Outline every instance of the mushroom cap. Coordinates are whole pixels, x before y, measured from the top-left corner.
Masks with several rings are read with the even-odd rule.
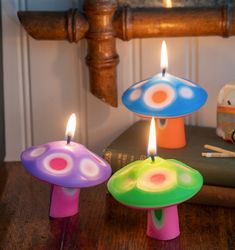
[[[148,79],[138,82],[134,84],[125,91],[122,97],[122,101],[125,106],[130,110],[135,113],[146,116],[162,117],[163,118],[184,116],[193,112],[200,108],[203,104],[204,105],[207,99],[207,94],[205,90],[197,84],[185,79],[176,77],[167,73],[163,77],[161,73]]]
[[[107,185],[110,193],[120,202],[127,206],[147,209],[160,208],[180,203],[190,198],[199,191],[203,183],[203,179],[200,173],[196,170],[179,161],[171,159],[165,160],[159,157],[156,157],[154,162],[149,158],[145,160],[136,161],[129,164],[115,173],[109,180]]]
[[[26,149],[21,155],[21,160],[24,166],[29,173],[38,178],[49,183],[65,187],[78,188],[94,186],[107,180],[111,174],[111,168],[107,162],[97,155],[90,151],[83,145],[72,142],[68,144],[64,141],[57,141]]]

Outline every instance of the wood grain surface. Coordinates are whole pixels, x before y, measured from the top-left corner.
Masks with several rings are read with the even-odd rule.
[[[50,189],[48,184],[40,182],[29,175],[23,168],[20,163],[6,163],[0,167],[0,249],[82,249],[89,250],[91,249],[106,250],[167,249],[171,250],[178,249],[192,250],[200,249],[205,250],[216,249],[220,250],[227,249],[235,249],[235,209],[204,206],[200,205],[181,204],[179,207],[179,212],[181,233],[180,237],[170,241],[159,241],[146,237],[146,229],[147,215],[145,211],[139,211],[130,209],[123,206],[117,202],[107,193],[105,185],[85,189],[81,190],[80,211],[78,215],[70,218],[48,220],[49,193]]]

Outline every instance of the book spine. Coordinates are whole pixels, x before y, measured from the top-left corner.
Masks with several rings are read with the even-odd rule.
[[[235,188],[225,187],[219,186],[203,185],[202,189],[193,197],[187,201],[188,203],[199,204],[215,206],[231,207],[235,208]]]
[[[103,154],[103,158],[111,165],[113,173],[130,163],[137,160],[143,160],[147,158],[147,156],[137,152],[134,153],[122,152],[114,150],[106,149]]]

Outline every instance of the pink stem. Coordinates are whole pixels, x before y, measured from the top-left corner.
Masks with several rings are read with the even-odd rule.
[[[78,213],[79,196],[80,190],[81,189],[75,188],[65,188],[60,186],[54,185],[52,185],[51,196],[50,207],[50,211],[49,213],[50,217],[57,218],[67,217],[72,216]]]
[[[178,214],[177,205],[173,205],[175,206],[166,207],[158,210],[148,210],[148,215],[147,234],[148,236],[156,239],[163,240],[170,240],[175,238],[180,235]]]

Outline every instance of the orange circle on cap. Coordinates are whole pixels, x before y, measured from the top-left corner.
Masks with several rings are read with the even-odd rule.
[[[152,97],[152,101],[156,103],[160,103],[164,102],[167,98],[167,94],[166,91],[162,90],[160,90],[156,91],[155,93],[153,93]]]

